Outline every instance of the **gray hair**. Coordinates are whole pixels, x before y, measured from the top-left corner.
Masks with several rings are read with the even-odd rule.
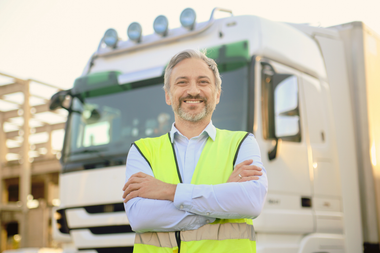
[[[177,64],[186,59],[192,58],[199,59],[203,60],[209,67],[213,72],[214,74],[215,80],[215,84],[216,86],[219,91],[221,90],[221,83],[222,83],[216,62],[212,59],[207,57],[204,52],[197,50],[188,49],[174,55],[167,66],[165,70],[164,79],[164,90],[169,92],[170,88],[170,77],[172,70]]]

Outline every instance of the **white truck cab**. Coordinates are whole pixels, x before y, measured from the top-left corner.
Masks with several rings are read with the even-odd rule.
[[[73,242],[79,252],[94,253],[133,252],[134,235],[122,204],[122,187],[125,181],[125,159],[131,143],[140,138],[159,136],[169,131],[174,118],[171,108],[165,104],[163,86],[164,69],[173,55],[185,49],[207,49],[207,55],[216,61],[222,77],[222,95],[213,117],[213,124],[218,128],[253,132],[259,144],[263,163],[268,173],[269,189],[263,212],[253,223],[256,231],[257,252],[305,253],[310,252],[379,252],[379,199],[375,196],[380,193],[379,175],[380,143],[380,114],[376,113],[379,103],[380,39],[360,22],[329,28],[316,28],[308,26],[275,22],[255,16],[233,16],[215,20],[212,13],[209,21],[196,24],[194,10],[186,9],[181,15],[182,27],[168,30],[166,17],[158,17],[155,22],[156,33],[142,37],[139,23],[132,23],[128,29],[129,41],[120,41],[114,29],[108,30],[84,70],[83,75],[76,80],[72,89],[60,92],[52,97],[51,110],[64,106],[69,112],[61,161],[63,168],[60,177],[60,205],[54,222],[56,238]],[[66,98],[70,98],[70,105],[65,105]],[[370,40],[371,49],[367,47],[366,40]],[[213,11],[227,11],[217,8]]]

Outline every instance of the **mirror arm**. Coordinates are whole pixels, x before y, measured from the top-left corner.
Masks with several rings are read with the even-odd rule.
[[[279,140],[278,142],[279,139],[276,136],[275,141],[275,145],[272,150],[268,151],[268,158],[270,161],[275,159],[277,155],[278,144]]]
[[[64,109],[70,113],[74,113],[73,112],[75,113],[82,114],[82,112],[77,110],[74,110],[70,108],[65,107],[62,105],[61,104],[61,108]]]
[[[64,101],[65,96],[69,96],[72,98],[77,97],[83,105],[84,103],[84,102],[83,98],[79,95],[74,95],[71,93],[71,89],[63,91],[60,91],[53,95],[50,101],[49,109],[51,110],[55,110],[59,108],[60,108],[64,109],[70,113],[74,112],[75,113],[82,114],[82,112],[80,111],[74,110],[70,108],[63,106],[63,99]],[[63,95],[64,97],[62,98],[61,99],[60,94],[65,94]]]
[[[65,109],[70,113],[75,113],[82,114],[82,112],[80,111],[74,110],[69,108],[63,107],[61,108]]]

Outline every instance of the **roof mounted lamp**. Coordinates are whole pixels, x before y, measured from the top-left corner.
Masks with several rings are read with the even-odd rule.
[[[137,43],[139,43],[141,41],[142,33],[142,28],[140,24],[136,22],[134,22],[130,24],[127,30],[127,34],[129,39]]]
[[[118,35],[116,30],[111,28],[105,32],[105,33],[103,37],[103,41],[108,47],[112,48],[116,48],[118,40]]]
[[[196,15],[195,11],[191,8],[185,8],[187,9],[183,10],[180,16],[180,21],[182,26],[189,30],[193,30],[195,26],[196,20]]]
[[[168,31],[168,20],[165,16],[161,15],[155,18],[153,26],[155,32],[159,35],[163,37],[165,37],[167,35]]]

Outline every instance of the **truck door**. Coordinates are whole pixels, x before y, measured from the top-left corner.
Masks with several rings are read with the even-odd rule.
[[[294,69],[273,61],[264,59],[257,65],[256,72],[260,78],[261,85],[256,86],[256,97],[256,118],[254,128],[256,138],[261,148],[262,154],[262,160],[267,171],[269,184],[269,190],[263,213],[254,221],[255,228],[259,232],[303,234],[313,232],[314,228],[312,205],[312,180],[309,169],[309,160],[310,152],[305,135],[307,128],[303,102],[300,82],[302,73]]]
[[[343,222],[341,202],[341,191],[339,171],[339,167],[334,163],[333,156],[333,145],[331,135],[332,131],[331,126],[327,123],[333,121],[328,119],[331,109],[329,99],[329,88],[327,83],[321,82],[317,79],[309,75],[302,73],[300,77],[300,82],[303,95],[301,98],[305,107],[303,116],[306,121],[307,131],[305,131],[305,137],[307,144],[310,148],[309,155],[309,166],[312,183],[313,199],[313,207],[315,214],[316,233],[343,233]]]

